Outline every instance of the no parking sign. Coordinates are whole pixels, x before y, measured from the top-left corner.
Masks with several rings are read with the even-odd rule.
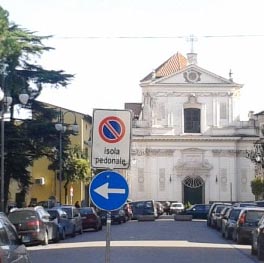
[[[117,169],[127,169],[130,164],[130,153],[131,131],[131,111],[127,110],[113,110],[95,109],[93,112],[93,119],[92,142],[92,167],[96,168]]]

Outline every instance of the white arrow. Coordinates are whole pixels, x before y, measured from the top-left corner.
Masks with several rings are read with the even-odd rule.
[[[109,194],[125,194],[125,189],[111,188],[108,187],[109,183],[106,183],[102,185],[95,189],[94,190],[96,193],[100,195],[106,199],[109,199]]]

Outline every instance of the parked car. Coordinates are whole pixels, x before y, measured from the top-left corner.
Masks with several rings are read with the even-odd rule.
[[[223,216],[222,221],[221,231],[222,235],[225,239],[231,239],[233,234],[234,227],[238,219],[240,213],[243,208],[244,207],[231,207],[231,208],[227,214]]]
[[[231,203],[219,202],[215,202],[211,204],[207,217],[207,226],[212,226],[212,218],[214,210],[217,205],[231,205],[229,206],[233,205]]]
[[[79,209],[82,220],[82,228],[85,229],[89,229],[91,228],[95,230],[96,231],[102,230],[102,225],[101,218],[97,213],[94,207],[82,207]]]
[[[15,227],[18,233],[19,237],[24,244],[38,244],[47,245],[50,241],[57,242],[60,240],[59,227],[57,223],[52,220],[50,220],[50,216],[48,212],[41,206],[35,206],[37,207],[18,208],[12,209],[9,214],[8,217]]]
[[[112,224],[117,223],[119,224],[127,222],[126,221],[126,217],[124,209],[121,209],[123,208],[117,210],[111,211],[111,222]],[[101,210],[100,213],[101,220],[103,225],[106,225],[107,221],[107,211]]]
[[[226,207],[224,204],[220,204],[222,205],[216,205],[212,212],[211,217],[211,225],[213,228],[217,228],[217,220],[220,220],[222,210]]]
[[[31,260],[29,254],[25,245],[21,243],[21,241],[18,236],[16,229],[14,226],[4,213],[1,212],[0,215],[0,262],[7,263],[31,263]]]
[[[70,219],[74,226],[75,231],[73,231],[73,233],[77,233],[81,234],[83,233],[82,220],[79,209],[74,206],[70,205],[64,205],[59,207],[67,213],[69,219]],[[72,234],[72,236],[75,236],[75,234]]]
[[[253,255],[257,254],[258,260],[263,261],[264,259],[264,217],[263,215],[261,219],[260,219],[257,227],[253,229],[252,234],[251,252]]]
[[[183,214],[192,215],[192,218],[197,219],[206,219],[207,217],[207,215],[211,205],[209,204],[196,204],[187,209],[183,212],[181,213]]]
[[[255,202],[239,202],[232,205],[235,207],[256,207],[257,205],[257,203]]]
[[[45,210],[50,214],[50,218],[51,220],[55,220],[58,225],[59,225],[60,239],[64,240],[68,235],[75,236],[75,226],[72,221],[68,216],[66,212],[59,207],[55,207]]]
[[[238,244],[245,243],[251,244],[252,242],[252,232],[258,225],[258,223],[261,218],[264,214],[264,208],[258,207],[254,208],[252,207],[244,207],[241,211],[239,215],[238,219],[234,227],[233,235],[232,236],[233,240],[237,242]]]
[[[174,202],[176,203],[171,203],[170,208],[170,214],[177,214],[183,212],[185,208],[184,207],[183,203],[179,202]]]
[[[222,221],[229,212],[230,209],[231,211],[232,206],[225,206],[220,213],[220,214],[216,219],[216,229],[220,231],[222,228]]]
[[[133,215],[132,219],[138,219],[138,216],[145,216],[145,215],[149,216],[153,216],[154,220],[155,219],[158,217],[156,205],[155,207],[155,201],[153,200],[142,200],[140,201],[134,201],[130,202],[130,207],[131,205]]]

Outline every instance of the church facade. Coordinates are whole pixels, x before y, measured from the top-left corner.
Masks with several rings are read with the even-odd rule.
[[[254,143],[258,139],[259,131],[255,121],[251,118],[247,121],[240,121],[239,108],[240,92],[242,85],[234,82],[230,73],[229,78],[224,78],[198,66],[196,53],[189,53],[186,57],[177,52],[152,72],[139,82],[142,90],[142,103],[126,103],[125,108],[132,110],[133,114],[131,153],[131,164],[126,173],[130,191],[130,199],[135,200],[152,199],[162,201],[179,201],[185,203],[206,203],[214,201],[249,201],[255,198],[251,191],[250,181],[255,177],[254,166],[246,156],[247,150],[251,149]]]

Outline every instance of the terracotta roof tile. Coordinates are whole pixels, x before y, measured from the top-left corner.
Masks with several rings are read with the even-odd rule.
[[[181,54],[177,52],[177,53],[172,56],[166,61],[157,68],[155,70],[155,77],[158,78],[164,77],[172,74],[179,71],[187,66],[187,59]],[[140,81],[146,81],[151,79],[153,74],[153,72],[151,72],[144,78]]]

